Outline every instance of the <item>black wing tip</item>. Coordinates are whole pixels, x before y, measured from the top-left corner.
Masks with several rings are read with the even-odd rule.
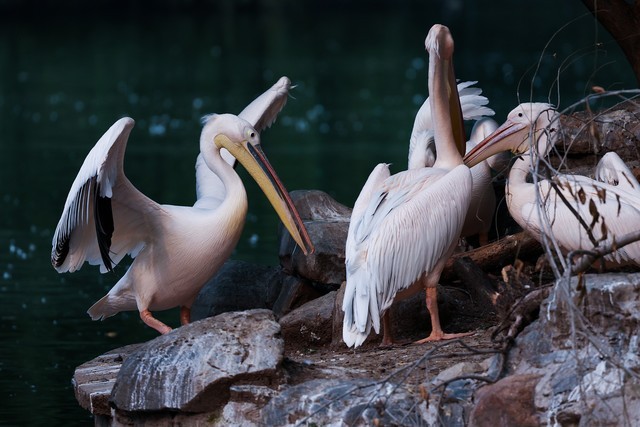
[[[52,251],[51,256],[51,262],[53,267],[57,269],[63,264],[67,257],[69,252],[69,238],[58,239],[58,240]]]
[[[96,235],[101,257],[105,267],[109,272],[113,271],[114,264],[109,255],[114,229],[113,215],[111,203],[111,198],[100,196],[100,185],[96,186],[94,205],[94,212]]]

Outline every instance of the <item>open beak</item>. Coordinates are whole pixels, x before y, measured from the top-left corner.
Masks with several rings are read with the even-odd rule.
[[[233,143],[225,134],[220,134],[215,137],[215,142],[218,147],[224,147],[244,166],[260,187],[272,205],[281,220],[295,241],[306,255],[314,252],[314,247],[300,216],[291,199],[288,192],[278,177],[275,171],[267,159],[259,144],[254,145],[245,140],[242,144]]]
[[[479,143],[470,151],[464,156],[463,161],[468,167],[472,167],[494,155],[506,151],[511,151],[517,154],[521,154],[529,150],[529,144],[528,140],[529,130],[529,126],[508,120],[504,124],[499,127],[491,134]],[[521,138],[516,135],[524,131],[524,134]]]

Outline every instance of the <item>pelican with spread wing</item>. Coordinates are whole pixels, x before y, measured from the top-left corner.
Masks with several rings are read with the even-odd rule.
[[[123,165],[126,145],[135,121],[127,117],[118,120],[99,140],[87,156],[72,185],[52,241],[51,262],[58,272],[74,272],[86,262],[100,266],[101,272],[111,271],[128,253],[135,260],[122,277],[105,296],[87,311],[94,320],[107,318],[121,311],[138,310],[144,323],[163,334],[172,329],[154,317],[151,312],[181,306],[180,318],[183,325],[190,321],[190,307],[202,287],[217,271],[230,256],[241,235],[248,207],[245,189],[233,166],[236,159],[245,167],[264,192],[293,238],[305,253],[312,252],[313,247],[306,230],[286,190],[262,151],[259,132],[271,124],[285,104],[290,82],[285,76],[269,90],[259,97],[237,116],[230,114],[215,114],[205,117],[200,139],[200,153],[196,164],[197,200],[193,207],[158,204],[137,190],[124,174]]]

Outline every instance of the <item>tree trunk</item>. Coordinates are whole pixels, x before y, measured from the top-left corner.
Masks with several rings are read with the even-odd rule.
[[[640,13],[640,0],[636,0],[632,3],[624,0],[582,0],[583,3],[589,10],[613,37],[621,48],[635,73],[636,79],[640,85],[640,49]]]

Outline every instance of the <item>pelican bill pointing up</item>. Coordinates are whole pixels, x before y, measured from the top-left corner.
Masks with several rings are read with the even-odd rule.
[[[632,190],[635,185],[631,180],[614,185],[581,175],[557,174],[548,179],[541,178],[535,182],[530,182],[527,177],[534,173],[538,158],[546,156],[554,143],[559,116],[553,106],[545,103],[523,103],[510,112],[506,122],[465,156],[466,165],[472,166],[499,152],[510,150],[520,156],[515,161],[509,174],[505,193],[508,210],[516,222],[540,241],[557,242],[561,251],[591,250],[613,244],[617,237],[637,231],[640,226],[640,195]],[[631,264],[640,265],[640,241],[619,248],[612,254],[605,256],[606,261],[617,264]]]
[[[473,180],[472,199],[461,233],[461,237],[469,237],[478,234],[480,246],[488,243],[488,236],[492,221],[496,203],[492,180],[492,175],[489,162],[485,161],[471,168]],[[463,120],[476,120],[471,132],[470,138],[466,145],[467,152],[499,126],[497,122],[488,117],[496,113],[486,105],[489,101],[482,93],[482,89],[472,86],[478,82],[470,81],[457,84],[459,99]],[[430,99],[427,98],[417,113],[415,118],[410,140],[408,165],[409,169],[431,167],[435,162],[437,154],[434,142],[434,126],[431,114]]]
[[[431,334],[421,342],[457,337],[462,334],[445,334],[440,326],[437,304],[436,286],[445,263],[455,248],[469,204],[472,179],[470,169],[462,164],[463,143],[462,119],[452,63],[453,41],[448,29],[440,24],[431,28],[425,42],[429,55],[429,88],[438,156],[433,168],[410,169],[391,176],[387,164],[379,164],[370,175],[354,205],[346,243],[346,285],[342,308],[344,312],[343,340],[349,347],[362,345],[372,327],[378,334],[382,317],[384,337],[382,343],[387,346],[393,342],[388,310],[394,301],[426,289],[426,299],[432,325]]]
[[[230,114],[215,114],[205,117],[200,140],[200,153],[197,174],[198,201],[191,207],[158,204],[137,190],[123,173],[124,150],[135,121],[126,117],[119,120],[106,132],[89,153],[73,183],[52,241],[52,264],[58,272],[72,272],[80,268],[85,261],[100,266],[101,272],[110,271],[128,253],[134,260],[128,270],[106,295],[87,311],[94,320],[103,319],[121,311],[138,310],[142,321],[162,334],[172,329],[154,317],[151,312],[181,306],[180,318],[183,325],[190,321],[190,308],[200,289],[230,256],[240,237],[248,208],[246,193],[240,178],[233,169],[231,155],[242,163],[264,192],[293,238],[306,254],[314,250],[305,228],[286,190],[262,151],[258,129],[270,125],[284,104],[289,84],[287,78],[280,94],[264,94],[242,112],[247,119]],[[206,173],[202,169],[204,164],[210,171]]]

